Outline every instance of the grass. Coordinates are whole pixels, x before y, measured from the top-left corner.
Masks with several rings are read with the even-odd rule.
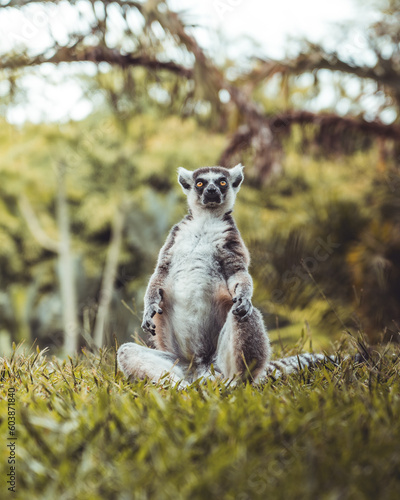
[[[21,347],[0,364],[1,386],[1,498],[8,498],[6,481],[9,470],[7,440],[7,392],[9,387],[15,387],[17,426],[17,486],[12,498],[79,500],[110,499],[258,499],[396,499],[400,485],[400,349],[392,347],[375,356],[375,364],[356,365],[350,358],[337,366],[326,366],[255,386],[248,385],[236,386],[223,382],[194,383],[190,388],[181,390],[170,385],[166,379],[156,385],[143,381],[128,382],[116,368],[114,352],[108,351],[95,355],[86,352],[74,359],[61,361],[38,352],[23,353]]]

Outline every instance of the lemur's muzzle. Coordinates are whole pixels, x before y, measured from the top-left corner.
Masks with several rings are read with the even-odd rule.
[[[204,203],[208,204],[209,203],[217,203],[217,204],[221,203],[221,194],[217,188],[215,186],[211,185],[205,190],[204,195]]]

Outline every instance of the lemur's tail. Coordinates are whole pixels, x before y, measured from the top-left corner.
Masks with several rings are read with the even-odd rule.
[[[339,365],[343,361],[351,358],[356,363],[362,363],[367,362],[370,358],[370,354],[365,348],[364,351],[357,354],[355,356],[347,355],[343,357],[333,356],[329,356],[324,354],[320,354],[305,353],[287,357],[272,361],[266,366],[265,376],[268,377],[280,378],[281,376],[300,371],[306,367],[317,367],[325,364],[334,365]]]
[[[331,363],[336,364],[336,360],[323,354],[318,354],[304,353],[271,361],[266,368],[266,376],[271,377],[278,378],[285,375],[300,371],[306,367],[314,367],[326,363]]]

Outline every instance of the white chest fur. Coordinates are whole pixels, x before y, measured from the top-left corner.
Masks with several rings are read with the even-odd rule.
[[[225,280],[221,274],[218,261],[218,254],[225,241],[224,231],[228,228],[227,222],[215,217],[202,217],[185,222],[177,233],[173,247],[173,256],[171,262],[168,283],[168,291],[172,295],[174,323],[177,327],[175,333],[182,350],[187,355],[196,350],[196,344],[199,340],[198,335],[204,334],[198,329],[202,319],[209,321],[215,293],[219,287],[226,286]]]
[[[190,281],[188,274],[200,272],[205,272],[210,271],[215,268],[217,255],[225,240],[225,236],[224,232],[228,227],[227,223],[219,218],[208,216],[188,221],[182,225],[180,231],[177,233],[173,249],[173,256],[171,264],[171,276],[177,278],[181,273],[187,274],[185,281]]]

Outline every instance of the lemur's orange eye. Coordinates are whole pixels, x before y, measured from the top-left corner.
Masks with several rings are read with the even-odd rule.
[[[203,182],[199,181],[200,182],[197,182],[196,186],[200,188],[201,187],[203,186]]]
[[[222,186],[226,186],[227,182],[226,184],[226,181],[221,181],[220,184]]]

